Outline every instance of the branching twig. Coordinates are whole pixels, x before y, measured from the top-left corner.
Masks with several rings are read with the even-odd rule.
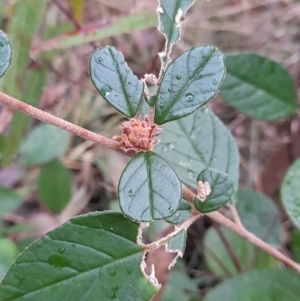
[[[8,106],[44,122],[50,124],[74,134],[87,140],[95,142],[101,145],[125,154],[125,152],[120,148],[118,143],[110,139],[97,134],[59,118],[45,112],[29,105],[14,98],[1,92],[0,93],[0,103]],[[224,226],[266,252],[272,256],[285,264],[292,269],[300,273],[300,265],[273,247],[269,245],[242,227],[216,211],[206,214],[206,215],[215,221]],[[183,198],[192,203],[196,195],[188,188],[184,185],[182,185],[183,193]],[[180,229],[186,229],[202,214],[194,211],[191,217],[182,224]],[[178,233],[178,229],[174,232]]]

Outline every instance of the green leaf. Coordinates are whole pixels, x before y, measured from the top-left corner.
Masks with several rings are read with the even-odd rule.
[[[38,193],[41,200],[46,206],[49,209],[54,213],[58,213],[62,211],[71,198],[72,178],[70,173],[58,160],[54,160],[42,166],[38,181]]]
[[[9,67],[11,62],[12,54],[12,48],[9,39],[1,29],[0,32],[0,78],[3,76]]]
[[[298,229],[294,228],[291,233],[290,248],[293,255],[293,259],[298,262],[300,262],[300,231]]]
[[[284,208],[287,213],[290,217],[293,223],[300,229],[300,192],[299,188],[300,178],[300,158],[294,162],[292,166],[290,166],[284,178],[281,189],[281,195]]]
[[[204,170],[198,175],[197,179],[199,194],[194,200],[195,208],[199,211],[203,213],[207,213],[218,209],[225,205],[231,198],[233,194],[234,190],[232,181],[227,174],[221,173],[216,170],[208,168]],[[209,191],[206,191],[208,187]]]
[[[66,150],[68,145],[68,139],[69,133],[53,126],[48,124],[41,124],[32,130],[24,142],[22,146],[22,153],[27,164],[31,165],[48,163],[49,162],[63,154]]]
[[[186,118],[163,126],[164,132],[160,137],[160,141],[155,146],[154,150],[171,164],[182,182],[192,187],[196,188],[196,177],[202,170],[209,167],[228,174],[236,188],[238,183],[239,157],[237,146],[232,136],[223,124],[209,109],[205,108]]]
[[[12,61],[11,66],[3,80],[3,92],[19,99],[23,99],[23,94],[25,86],[25,81],[30,58],[29,53],[32,40],[40,24],[45,10],[47,1],[43,0],[28,0],[24,1],[16,1],[13,8],[13,16],[9,24],[8,34],[13,48],[14,58]]]
[[[177,224],[181,223],[187,219],[191,214],[192,207],[191,206],[188,202],[182,199],[178,208],[175,214],[174,214],[170,217],[166,218],[165,221],[172,224]]]
[[[204,300],[207,301],[252,301],[256,300],[273,301],[299,301],[300,289],[299,283],[300,281],[300,276],[296,273],[290,270],[284,269],[266,269],[268,270],[251,271],[244,273],[222,283],[209,291]]]
[[[177,264],[170,272],[166,286],[163,289],[162,295],[160,299],[162,301],[190,301],[191,294],[198,296],[198,290],[197,283],[190,278],[188,276],[185,269],[182,264]]]
[[[238,213],[243,224],[246,229],[254,234],[258,237],[270,244],[277,245],[281,245],[281,239],[280,212],[271,199],[257,192],[250,189],[242,188],[237,191],[236,198],[237,199],[236,206]]]
[[[172,47],[180,38],[181,24],[184,20],[187,11],[193,4],[195,0],[175,0],[171,1],[167,0],[159,0],[160,5],[157,10],[159,18],[159,24],[158,29],[162,32],[166,39],[165,52],[162,58],[164,63],[167,63]]]
[[[109,37],[122,35],[130,33],[134,30],[140,30],[157,26],[157,16],[155,12],[143,10],[138,10],[127,16],[123,16],[115,17],[108,22],[108,24],[103,26],[103,23],[99,23],[90,24],[78,31],[74,32],[74,30],[62,35],[57,36],[38,45],[32,49],[33,53],[44,51],[51,51],[57,49],[64,49],[85,44],[94,41],[99,41]]]
[[[177,260],[180,256],[181,259],[183,257],[186,245],[187,234],[186,230],[182,229],[174,235],[169,238],[166,243],[166,251],[168,252],[177,253],[176,257],[173,260],[170,264],[168,268],[169,270],[176,264]]]
[[[10,124],[8,135],[6,136],[5,143],[5,147],[3,151],[3,158],[2,162],[3,166],[7,166],[12,160],[15,156],[17,152],[24,137],[28,131],[33,118],[21,112],[15,112],[12,120]],[[34,69],[31,69],[27,72],[24,90],[22,97],[23,101],[33,106],[37,106],[41,98],[44,86],[46,79],[46,71],[43,67],[39,67]]]
[[[231,106],[242,113],[254,119],[269,121],[288,116],[294,113],[296,109],[296,94],[294,85],[291,77],[287,71],[279,64],[266,58],[253,53],[246,53],[242,54],[235,54],[226,56],[226,77],[220,91],[222,98]]]
[[[278,262],[274,258],[260,250],[243,238],[225,228],[220,227],[221,232],[231,248],[242,269],[245,270],[250,268],[255,269],[278,267]],[[238,273],[222,241],[214,228],[210,228],[206,233],[204,240],[204,250],[205,260],[210,270],[215,274],[221,276],[230,276],[227,274],[234,275]]]
[[[143,96],[144,89],[144,85],[132,72],[124,61],[124,58],[121,52],[116,51],[114,47],[109,46],[96,50],[90,58],[90,77],[96,89],[107,102],[119,112],[130,118],[135,116]]]
[[[216,48],[211,46],[199,46],[186,51],[174,60],[168,67],[165,73],[158,91],[154,117],[155,123],[160,124],[179,119],[192,113],[204,105],[217,94],[225,74],[225,70],[223,54]]]
[[[5,275],[10,266],[18,255],[18,251],[16,245],[8,239],[4,238],[0,238],[0,282]],[[0,299],[1,301],[1,296]]]
[[[10,212],[13,210],[21,203],[22,199],[20,196],[11,190],[5,187],[1,187],[0,185],[0,217],[5,214]]]
[[[134,156],[125,168],[120,178],[118,190],[121,209],[126,216],[138,221],[147,221],[163,219],[170,217],[178,208],[182,197],[181,184],[176,174],[169,164],[166,161],[156,154],[152,152],[140,152]]]
[[[184,253],[186,244],[186,240],[187,234],[185,230],[181,230],[175,235],[170,238],[167,243],[166,249],[170,252],[177,252],[181,255],[179,256],[182,257]]]
[[[92,301],[104,300],[149,301],[158,289],[144,276],[140,266],[144,251],[142,247],[136,244],[139,224],[133,222],[125,218],[123,214],[110,212],[95,212],[73,218],[68,222],[49,232],[26,249],[14,263],[4,279],[0,287],[0,295],[3,301],[22,301],[26,300],[35,301],[71,300]]]

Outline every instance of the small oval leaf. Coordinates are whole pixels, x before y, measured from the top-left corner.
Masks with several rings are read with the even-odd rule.
[[[284,208],[290,217],[293,223],[300,229],[300,191],[299,187],[300,179],[300,158],[293,163],[288,170],[284,178],[283,183],[281,189],[281,195],[283,203]]]
[[[155,107],[155,117],[154,119],[156,124],[162,124],[170,121],[179,119],[192,113],[204,105],[217,94],[225,74],[225,70],[223,54],[216,48],[211,46],[196,47],[184,52],[169,65],[164,75],[157,95],[157,99]]]
[[[137,221],[142,221],[144,222],[154,220],[164,219],[173,215],[179,206],[182,195],[181,184],[176,174],[169,164],[166,161],[156,154],[152,152],[140,152],[133,157],[124,170],[121,176],[118,189],[121,209],[125,215]]]
[[[11,62],[12,56],[12,49],[11,44],[9,39],[6,35],[1,29],[0,32],[0,78],[3,76],[9,67]]]
[[[124,58],[121,52],[116,51],[114,47],[109,46],[97,50],[91,55],[89,66],[91,79],[96,89],[107,102],[115,109],[129,118],[134,117],[136,114],[143,96],[144,89],[144,85],[132,72],[124,61]]]
[[[194,201],[196,209],[202,213],[206,213],[217,210],[226,204],[231,198],[234,191],[233,184],[231,180],[227,174],[221,173],[215,170],[211,169],[205,169],[199,174],[197,179],[198,187],[197,196]]]
[[[221,97],[231,106],[242,113],[254,119],[269,121],[278,119],[290,115],[296,111],[296,93],[292,78],[287,71],[279,64],[265,57],[252,53],[244,53],[242,54],[234,54],[226,56],[226,76],[223,84],[220,90]]]
[[[21,151],[27,164],[31,165],[48,163],[49,162],[63,154],[66,150],[68,145],[68,141],[69,133],[53,126],[48,124],[40,124],[31,131],[22,146]]]
[[[9,189],[5,187],[0,186],[0,217],[5,214],[10,212],[16,208],[21,203],[22,199],[19,195],[12,190]]]
[[[58,160],[54,160],[42,166],[38,181],[38,193],[41,200],[45,205],[49,209],[54,213],[60,213],[68,203],[71,197],[72,177],[68,169],[66,169]]]
[[[170,217],[166,218],[165,221],[171,224],[177,224],[181,223],[187,219],[191,214],[192,207],[191,206],[187,201],[183,200],[181,200],[179,207],[175,214],[174,214]]]

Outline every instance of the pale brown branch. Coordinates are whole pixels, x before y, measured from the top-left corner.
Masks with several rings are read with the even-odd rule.
[[[217,211],[215,211],[206,214],[208,217],[234,232],[262,250],[269,254],[283,263],[290,268],[300,273],[300,265],[273,247],[257,237],[252,233],[248,231],[242,226],[232,221]],[[191,191],[185,186],[183,184],[183,195],[186,200],[192,203],[194,202],[195,194]],[[195,219],[194,214],[191,218]]]
[[[39,109],[29,105],[14,98],[1,92],[0,93],[0,103],[14,109],[24,113],[43,122],[53,125],[59,128],[67,131],[82,138],[87,140],[92,141],[106,147],[124,154],[126,154],[119,146],[117,142],[111,139],[107,138],[78,126],[71,123],[60,118],[54,116]]]

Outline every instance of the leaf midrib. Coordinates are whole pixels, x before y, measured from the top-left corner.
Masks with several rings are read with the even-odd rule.
[[[21,299],[19,298],[27,297],[44,289],[48,289],[48,288],[57,284],[61,284],[72,279],[83,275],[87,273],[92,273],[97,270],[105,267],[109,267],[111,265],[115,266],[119,261],[124,261],[122,260],[127,259],[135,256],[140,253],[142,254],[143,250],[139,250],[139,251],[118,259],[103,265],[99,267],[94,268],[87,271],[81,272],[74,276],[63,279],[63,280],[52,283],[43,287],[29,292],[21,295],[19,296],[15,299],[8,299],[5,301],[16,301]],[[2,286],[5,287],[6,285],[2,283]]]
[[[213,55],[215,51],[215,48],[212,48],[212,50],[210,54],[204,59],[202,64],[200,64],[199,68],[192,74],[191,79],[188,75],[188,80],[184,86],[180,89],[176,95],[166,108],[166,109],[160,111],[166,112],[161,114],[160,118],[166,119],[164,118],[167,116],[171,109],[177,103],[180,98],[182,94],[187,88],[195,79],[207,64]],[[191,51],[197,48],[197,47],[191,49],[187,55],[187,60],[188,62],[189,58]],[[167,70],[172,66],[173,69],[174,65],[170,64],[165,73],[165,75],[167,74]],[[170,77],[172,84],[172,74]],[[201,48],[205,48],[208,46],[204,46]],[[172,63],[175,64],[176,60]],[[158,96],[161,88],[161,87],[160,88],[158,94]],[[179,59],[180,55],[179,57],[176,59]],[[204,58],[203,55],[202,58]]]

